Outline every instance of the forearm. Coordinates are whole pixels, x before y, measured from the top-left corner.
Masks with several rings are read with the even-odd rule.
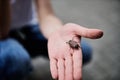
[[[44,36],[48,39],[51,34],[56,31],[60,28],[62,27],[62,23],[58,18],[53,15],[48,15],[50,16],[46,16],[45,20],[44,20],[40,22],[41,27],[40,25],[41,29],[41,30]]]
[[[37,8],[38,18],[41,26],[40,27],[43,34],[46,38],[50,38],[49,37],[53,32],[57,30],[62,26],[62,22],[55,16],[52,8],[50,2],[50,0],[36,0]]]
[[[0,40],[6,38],[8,34],[10,23],[10,0],[0,0]]]

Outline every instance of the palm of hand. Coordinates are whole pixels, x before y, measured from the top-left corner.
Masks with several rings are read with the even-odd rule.
[[[103,31],[97,30],[93,30],[89,31],[87,29],[81,27],[81,26],[74,24],[68,24],[66,25],[59,30],[52,34],[48,40],[48,49],[50,61],[50,67],[52,75],[53,78],[56,79],[58,78],[60,80],[80,80],[82,77],[82,53],[81,48],[77,50],[71,51],[70,48],[69,44],[66,44],[70,39],[71,41],[74,36],[79,36],[79,38],[77,37],[75,37],[75,41],[80,42],[80,40],[81,36],[89,38],[96,38],[94,39],[101,37],[102,34],[100,33]],[[88,35],[88,31],[90,34],[91,35]],[[75,29],[78,28],[79,28],[80,26],[80,29]],[[86,31],[87,33],[85,33],[85,29]],[[80,33],[79,31],[80,30]],[[94,33],[96,34],[93,34]]]

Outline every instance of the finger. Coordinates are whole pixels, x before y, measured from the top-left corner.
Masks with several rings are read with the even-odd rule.
[[[57,61],[55,59],[51,59],[50,62],[50,67],[51,73],[53,78],[56,79],[58,78],[58,74],[57,65]]]
[[[72,61],[72,56],[68,56],[67,58],[66,56],[65,65],[65,80],[73,80],[73,68],[72,64],[73,66]]]
[[[73,75],[75,80],[80,80],[82,77],[82,54],[81,50],[76,50],[75,52],[74,50],[73,57],[73,70],[74,68],[73,72],[74,70]]]
[[[86,38],[95,39],[101,38],[103,35],[103,31],[102,31],[98,29],[89,29],[76,24],[70,23],[65,25],[67,26],[71,26],[72,30],[76,33],[75,34]]]
[[[59,80],[64,80],[65,74],[64,61],[63,59],[59,59],[58,62],[58,72],[59,78],[58,76]]]

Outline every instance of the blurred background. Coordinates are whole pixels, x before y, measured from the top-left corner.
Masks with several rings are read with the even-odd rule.
[[[65,23],[71,22],[76,23],[89,28],[95,28],[102,29],[104,32],[104,37],[99,40],[94,40],[84,39],[86,40],[90,43],[93,48],[94,51],[92,61],[88,64],[83,67],[83,80],[120,80],[120,42],[119,38],[120,34],[120,0],[52,0],[53,7],[55,11],[57,16]]]
[[[97,40],[83,39],[86,40],[93,48],[93,57],[91,62],[83,67],[83,80],[120,80],[120,50],[119,52],[120,46],[120,42],[119,38],[120,34],[120,28],[119,30],[120,24],[120,1],[118,0],[52,0],[53,7],[57,16],[65,23],[71,22],[76,23],[89,28],[96,28],[101,29],[104,31],[104,35],[101,39]],[[46,61],[42,58],[40,59],[41,63],[41,69],[44,68],[45,68],[44,64],[46,64],[47,67],[46,68],[47,71],[49,71],[48,66],[49,68],[49,63],[46,59]],[[39,73],[43,78],[43,76],[47,77],[45,71],[41,71],[41,73]],[[50,80],[48,79],[42,79],[45,80]],[[35,62],[34,64],[36,64]],[[40,76],[39,74],[38,76]]]

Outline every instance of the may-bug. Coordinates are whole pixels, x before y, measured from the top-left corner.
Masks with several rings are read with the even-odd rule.
[[[80,48],[80,44],[79,46],[78,42],[71,40],[69,40],[69,41],[65,43],[69,44],[69,46],[73,49],[79,50],[78,49]]]

